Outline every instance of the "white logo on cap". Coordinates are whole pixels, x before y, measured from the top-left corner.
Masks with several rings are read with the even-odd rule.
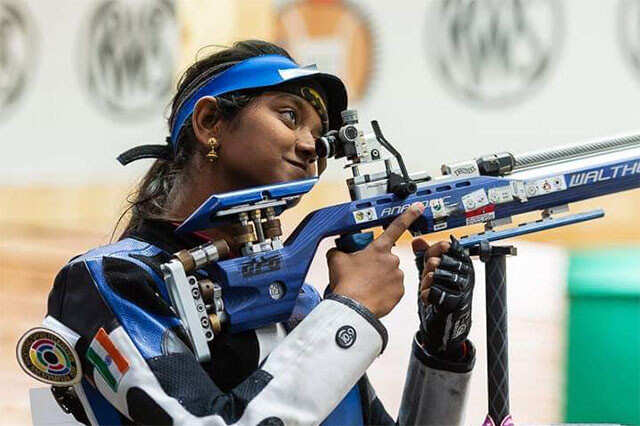
[[[317,66],[314,64],[299,68],[284,69],[278,70],[280,75],[283,80],[288,80],[294,78],[310,75],[317,74],[318,72]]]

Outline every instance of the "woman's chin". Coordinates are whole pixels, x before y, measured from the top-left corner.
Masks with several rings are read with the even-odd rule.
[[[271,185],[280,183],[284,183],[299,180],[307,179],[311,177],[308,173],[298,168],[294,169],[284,170],[276,175],[270,176],[266,176],[258,183],[248,186],[250,187]]]

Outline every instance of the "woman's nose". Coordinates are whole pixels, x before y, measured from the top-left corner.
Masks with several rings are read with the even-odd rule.
[[[315,139],[310,132],[306,132],[298,138],[296,145],[296,150],[298,154],[305,162],[311,163],[316,161],[317,157],[315,146]]]

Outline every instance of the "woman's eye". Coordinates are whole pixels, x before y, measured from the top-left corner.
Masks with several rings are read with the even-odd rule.
[[[291,110],[287,110],[282,112],[283,116],[290,122],[295,125],[297,122],[297,117],[295,111]]]

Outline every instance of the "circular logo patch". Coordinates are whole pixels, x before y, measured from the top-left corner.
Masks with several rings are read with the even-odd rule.
[[[456,1],[437,0],[430,3],[427,27],[427,44],[429,58],[443,83],[451,92],[472,104],[497,107],[516,104],[524,99],[535,89],[541,86],[547,79],[558,57],[564,33],[563,3],[552,0],[490,0]]]
[[[636,0],[624,0],[619,2],[618,23],[619,38],[624,55],[635,74],[640,78],[640,1]]]
[[[34,26],[30,15],[23,2],[12,0],[0,0],[0,118],[6,117],[7,113],[23,96],[27,88],[34,69],[34,60],[37,56],[36,30]]]
[[[35,379],[48,384],[57,385],[71,385],[79,382],[82,376],[81,371],[81,365],[77,354],[73,347],[61,336],[51,330],[43,328],[33,328],[24,334],[19,341],[16,349],[18,362],[24,371]]]
[[[339,328],[336,334],[335,340],[339,347],[346,349],[350,347],[355,343],[357,335],[353,326],[346,325]]]
[[[98,2],[81,33],[81,40],[79,56],[81,79],[91,99],[108,113],[117,118],[126,117],[140,118],[155,117],[167,100],[172,88],[174,71],[178,52],[178,27],[173,2],[169,0],[103,0]]]

